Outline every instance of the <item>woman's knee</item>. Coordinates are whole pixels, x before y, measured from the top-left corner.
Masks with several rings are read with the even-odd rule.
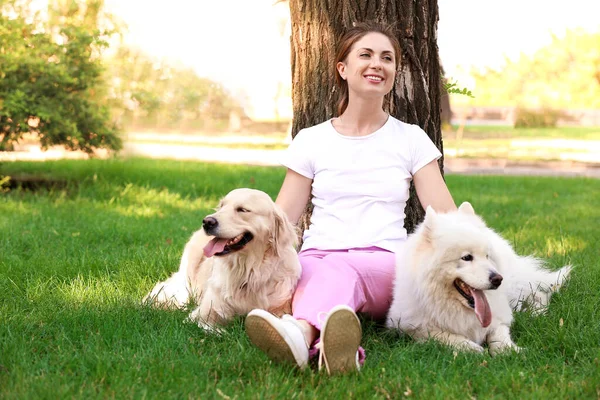
[[[311,280],[315,279],[322,282],[331,282],[331,284],[346,284],[358,282],[359,277],[356,271],[347,265],[334,259],[327,257],[323,257],[325,258],[313,260],[303,263],[301,259],[302,273],[301,281]]]

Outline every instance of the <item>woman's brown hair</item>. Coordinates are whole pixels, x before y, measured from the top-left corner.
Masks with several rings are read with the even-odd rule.
[[[337,70],[337,63],[345,61],[353,45],[369,33],[379,33],[385,35],[390,41],[394,49],[396,68],[397,71],[401,56],[401,50],[398,38],[396,37],[395,32],[391,25],[385,25],[375,22],[370,21],[357,23],[344,34],[338,43],[337,48],[334,66],[336,79],[336,83],[340,91],[337,109],[337,116],[341,115],[348,106],[349,98],[349,92],[347,82],[340,75]]]

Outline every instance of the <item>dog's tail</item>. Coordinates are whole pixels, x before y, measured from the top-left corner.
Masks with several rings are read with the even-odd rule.
[[[508,295],[511,305],[515,311],[529,310],[536,314],[544,312],[547,308],[552,294],[558,291],[566,282],[571,272],[572,267],[568,265],[561,268],[555,271],[550,271],[544,267],[543,261],[533,257],[520,257],[519,262],[520,265],[514,270],[515,274],[512,278],[510,287],[508,289]]]

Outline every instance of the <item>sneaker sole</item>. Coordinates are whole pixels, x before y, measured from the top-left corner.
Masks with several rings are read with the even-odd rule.
[[[248,315],[245,320],[245,328],[248,336],[251,342],[265,353],[272,360],[279,363],[297,365],[295,357],[290,347],[282,336],[275,327],[262,317],[254,315]]]
[[[334,312],[328,317],[325,329],[321,334],[321,340],[326,351],[324,358],[325,365],[329,374],[334,374],[353,371],[357,371],[357,353],[362,337],[362,328],[356,314],[349,310],[342,309]]]

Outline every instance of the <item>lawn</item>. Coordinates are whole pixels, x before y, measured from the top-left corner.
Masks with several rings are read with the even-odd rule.
[[[461,134],[457,126],[453,126],[452,128],[443,132],[443,138],[445,154],[450,157],[501,159],[517,161],[553,161],[566,160],[573,161],[600,162],[600,127],[568,127],[546,128],[514,128],[510,126],[465,126]]]
[[[503,159],[514,161],[571,161],[600,162],[598,154],[600,150],[600,127],[517,128],[510,126],[465,126],[460,135],[458,126],[451,126],[443,132],[443,143],[446,157],[455,158],[470,158]],[[133,133],[127,136],[125,140],[129,146],[159,145],[166,146],[184,146],[188,148],[218,148],[274,151],[285,149],[288,145],[286,132],[279,132],[266,135],[252,134],[205,135],[201,134],[168,134],[160,135]]]
[[[243,148],[273,150],[281,150],[287,147],[287,132],[278,132],[264,135],[246,133],[238,134],[233,133],[226,135],[214,134],[210,135],[201,133],[191,134],[163,134],[159,135],[131,134],[126,137],[126,141],[130,143],[161,143],[167,145],[178,145],[212,147]],[[481,145],[489,142],[491,148],[495,147],[497,143],[506,143],[511,140],[521,139],[536,140],[572,140],[576,141],[595,140],[600,140],[600,127],[567,127],[545,128],[515,128],[511,126],[485,126],[465,126],[463,130],[461,140],[468,142],[473,141]],[[443,132],[444,140],[452,146],[457,138],[459,126],[455,125]],[[237,137],[237,142],[233,139]]]
[[[463,132],[463,138],[468,139],[506,139],[527,138],[550,139],[592,140],[600,140],[600,127],[583,127],[579,126],[567,127],[541,128],[516,128],[511,126],[477,125],[465,126]],[[451,131],[445,132],[450,138],[455,134],[459,127],[458,125],[453,125]]]
[[[490,225],[512,242],[519,253],[546,257],[553,269],[571,262],[575,267],[570,283],[553,299],[547,315],[516,314],[512,338],[527,351],[493,358],[488,355],[460,354],[434,343],[418,344],[363,318],[366,363],[361,373],[334,377],[270,363],[246,338],[241,317],[228,326],[223,336],[213,336],[184,321],[187,312],[156,310],[140,305],[140,300],[155,283],[175,270],[185,242],[222,195],[236,187],[260,188],[275,197],[285,171],[280,168],[235,166],[203,163],[135,159],[0,164],[0,175],[46,178],[49,187],[6,191],[0,195],[0,393],[2,399],[87,398],[254,398],[489,398],[597,398],[600,393],[600,270],[598,258],[600,180],[573,178],[447,176],[447,181],[457,203],[468,200]]]

